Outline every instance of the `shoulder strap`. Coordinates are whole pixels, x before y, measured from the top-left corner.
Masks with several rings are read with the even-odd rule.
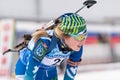
[[[53,35],[51,39],[50,46],[48,48],[47,54],[48,53],[52,50],[53,50],[53,49],[57,43],[59,39],[56,37],[54,33],[53,34]]]

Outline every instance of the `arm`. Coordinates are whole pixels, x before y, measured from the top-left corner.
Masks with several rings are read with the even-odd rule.
[[[75,76],[77,72],[78,66],[80,64],[82,53],[83,47],[81,47],[80,51],[76,52],[74,52],[74,53],[70,55],[69,59],[67,61],[66,70],[65,71],[64,80],[74,80]]]
[[[43,43],[40,38],[36,43],[32,42],[29,43],[28,46],[30,50],[31,50],[31,53],[26,67],[25,76],[25,80],[35,80],[36,75],[39,68],[40,63],[44,56],[45,56],[46,52],[46,48],[45,48]],[[30,46],[31,47],[29,47],[29,46]]]

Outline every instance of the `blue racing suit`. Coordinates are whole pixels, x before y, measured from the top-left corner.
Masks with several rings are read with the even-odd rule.
[[[52,39],[48,37],[40,37],[37,41],[33,41],[33,39],[31,39],[30,43],[29,41],[28,47],[21,50],[20,53],[20,57],[17,62],[16,65],[15,74],[16,72],[16,80],[58,80],[57,72],[56,67],[56,65],[58,65],[64,61],[65,60],[69,60],[67,64],[66,63],[66,68],[64,76],[64,80],[74,80],[74,78],[76,74],[78,66],[79,65],[74,65],[74,63],[79,62],[80,62],[82,54],[83,46],[80,48],[80,51],[64,51],[62,50],[60,45],[59,42],[61,41],[57,41],[54,43],[55,40],[52,42]],[[48,47],[49,48],[44,47],[44,42]],[[51,43],[53,47],[51,48],[53,49],[50,49]]]

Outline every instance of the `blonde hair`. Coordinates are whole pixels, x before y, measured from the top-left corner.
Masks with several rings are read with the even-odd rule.
[[[57,25],[57,27],[55,27],[54,31],[57,37],[61,39],[63,39],[64,37],[67,38],[65,37],[70,37],[70,36],[66,34],[61,30],[60,31],[60,26],[62,24]]]
[[[45,29],[41,29],[37,31],[32,34],[33,40],[36,41],[41,37],[43,36],[50,37],[48,33],[47,33]],[[62,24],[59,24],[55,26],[54,31],[56,35],[56,37],[59,37],[57,38],[63,39],[65,37],[70,37],[70,36],[66,34],[61,30],[60,29],[60,25]],[[48,28],[50,29],[46,29],[49,30],[53,28]]]
[[[37,31],[32,34],[33,40],[36,41],[41,37],[44,36],[48,37],[50,35],[44,30],[46,29],[41,29]]]

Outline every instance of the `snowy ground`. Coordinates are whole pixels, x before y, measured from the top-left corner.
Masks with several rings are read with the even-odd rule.
[[[94,71],[88,72],[80,73],[76,75],[75,80],[120,80],[120,69],[118,70],[117,68],[116,70],[112,70],[98,71]],[[59,80],[63,80],[62,77],[63,79],[63,75],[60,75],[59,78]]]
[[[115,63],[111,64],[101,64],[95,65],[81,66],[79,68],[78,73],[75,78],[75,80],[120,80],[120,63]],[[59,80],[63,80],[63,76],[62,73],[59,77]],[[89,71],[85,71],[85,69],[87,70]]]
[[[115,69],[117,70],[110,70],[102,71],[98,71],[84,72],[80,73],[76,75],[75,80],[120,80],[120,69]],[[15,79],[1,78],[0,79],[1,80],[13,80]],[[63,75],[60,75],[59,78],[59,80],[63,80]]]
[[[78,73],[75,78],[75,80],[120,80],[120,63],[114,63],[110,64],[105,64],[91,65],[83,66],[79,66]],[[0,80],[14,80],[16,79],[12,79],[5,77],[7,78],[3,77],[0,77]],[[60,74],[59,76],[59,80],[63,80],[63,74]]]

